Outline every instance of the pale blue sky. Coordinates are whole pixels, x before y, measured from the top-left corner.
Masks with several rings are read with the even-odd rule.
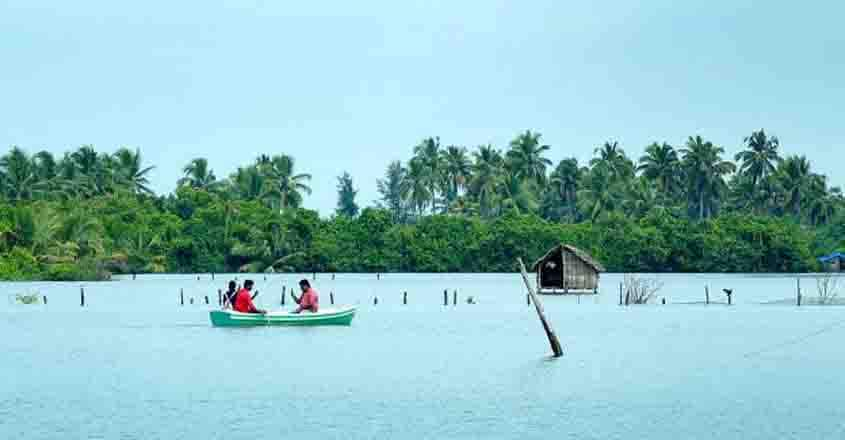
[[[845,33],[840,25],[845,9],[842,2],[736,1],[565,2],[561,1],[325,2],[241,1],[49,2],[0,0],[0,146],[18,145],[32,152],[45,148],[57,153],[89,142],[105,152],[121,146],[141,147],[147,161],[157,166],[151,177],[156,191],[172,191],[181,169],[193,157],[206,156],[219,178],[262,153],[287,153],[295,156],[299,170],[314,173],[313,194],[305,203],[327,215],[336,206],[336,176],[347,170],[353,175],[363,206],[377,198],[375,183],[390,160],[409,158],[413,145],[426,136],[440,135],[443,143],[473,146],[490,142],[502,148],[522,129],[542,131],[552,160],[573,156],[585,162],[601,142],[615,138],[634,159],[653,140],[680,145],[689,135],[700,134],[735,154],[743,137],[761,126],[780,137],[785,152],[807,154],[818,171],[831,175],[833,184],[843,185],[843,102],[845,98]]]

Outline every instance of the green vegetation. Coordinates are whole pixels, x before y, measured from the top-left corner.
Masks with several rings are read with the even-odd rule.
[[[814,256],[845,247],[845,202],[839,188],[830,188],[824,176],[814,173],[806,157],[781,157],[779,141],[760,130],[745,138],[745,147],[732,161],[724,159],[724,149],[696,135],[679,148],[663,143],[650,144],[637,162],[629,158],[617,142],[610,141],[595,149],[595,157],[584,167],[571,157],[554,164],[544,156],[549,150],[539,133],[527,131],[518,135],[504,152],[488,144],[471,151],[459,146],[441,146],[439,138],[426,138],[414,148],[411,160],[391,162],[377,184],[381,198],[376,206],[361,209],[356,201],[357,191],[348,172],[338,177],[338,203],[335,215],[328,219],[302,207],[310,190],[311,175],[299,172],[294,159],[286,155],[262,156],[219,181],[205,158],[197,158],[187,164],[174,194],[156,195],[149,189],[148,174],[153,167],[144,165],[139,150],[121,149],[109,156],[86,145],[58,159],[46,151],[31,155],[15,146],[0,159],[0,279],[42,279],[65,280],[102,279],[113,273],[267,271],[480,271],[512,271],[515,256],[536,257],[557,242],[571,243],[591,253],[613,271],[788,272],[818,269]]]

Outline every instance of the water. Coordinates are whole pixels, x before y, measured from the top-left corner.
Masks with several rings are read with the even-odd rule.
[[[203,297],[207,293],[213,303],[224,276],[197,281],[195,276],[148,276],[107,283],[85,283],[87,307],[79,308],[79,283],[1,283],[6,294],[33,291],[48,295],[48,306],[23,306],[0,300],[0,438],[19,439],[239,439],[266,438],[329,439],[414,438],[741,439],[841,439],[845,433],[844,383],[842,339],[845,334],[845,307],[800,307],[759,303],[795,297],[795,277],[726,275],[662,275],[668,306],[617,307],[619,275],[604,275],[600,295],[577,298],[543,297],[544,307],[564,346],[565,357],[554,361],[533,308],[528,308],[518,275],[384,275],[378,282],[373,275],[337,275],[319,275],[316,282],[324,307],[332,290],[338,302],[360,305],[352,327],[227,329],[210,327]],[[296,275],[272,275],[267,283],[258,275],[259,304],[277,306],[282,286],[295,286]],[[672,304],[704,300],[704,284],[709,285],[712,300],[724,300],[721,288],[734,288],[734,307]],[[179,288],[199,303],[179,307]],[[806,279],[801,282],[806,295],[814,294],[814,281]],[[442,306],[442,289],[449,288],[449,307]],[[458,289],[461,303],[451,306],[453,289]],[[408,291],[409,305],[401,305],[401,291]],[[463,303],[470,294],[479,304]]]

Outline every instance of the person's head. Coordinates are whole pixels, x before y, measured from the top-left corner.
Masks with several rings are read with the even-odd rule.
[[[236,289],[237,285],[235,281],[234,280],[230,280],[228,284],[228,289],[229,291],[233,291]]]
[[[248,290],[251,290],[254,284],[255,283],[251,280],[247,279],[244,283],[244,288]]]
[[[302,291],[304,292],[308,290],[311,287],[309,281],[305,279],[302,279],[299,283],[299,285]]]

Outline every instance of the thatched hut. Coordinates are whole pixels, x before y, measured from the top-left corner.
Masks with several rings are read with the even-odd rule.
[[[532,265],[532,269],[537,275],[537,292],[542,293],[597,293],[600,272],[605,270],[603,266],[582,250],[570,245],[558,245],[549,251]]]

